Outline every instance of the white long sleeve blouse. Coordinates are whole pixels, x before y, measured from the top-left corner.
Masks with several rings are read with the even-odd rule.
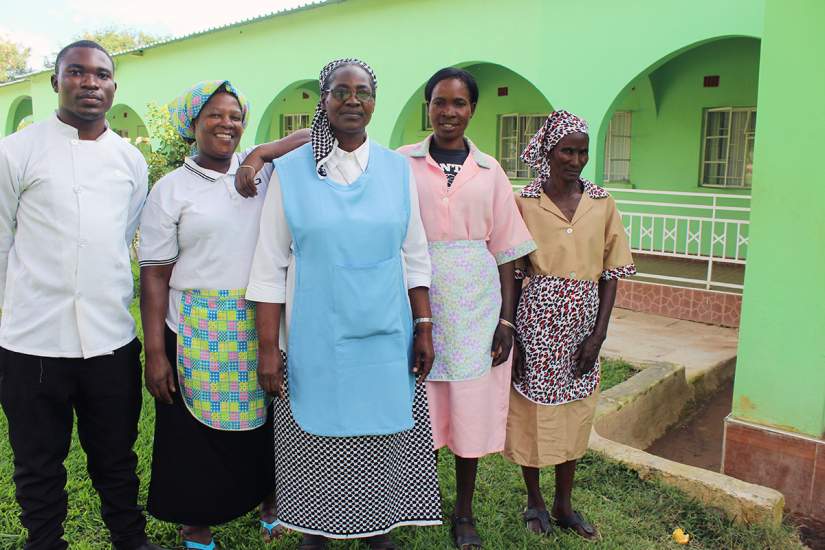
[[[291,313],[291,299],[294,293],[295,258],[292,252],[292,236],[285,216],[278,172],[274,171],[270,180],[261,215],[261,228],[252,264],[246,297],[253,301],[273,303],[286,303],[286,320],[288,328]],[[410,215],[406,237],[401,248],[407,288],[430,287],[431,267],[426,235],[420,214],[418,194],[414,178],[410,172]],[[351,153],[337,147],[325,165],[330,179],[336,183],[351,184],[365,171],[369,161],[369,138],[364,144]]]

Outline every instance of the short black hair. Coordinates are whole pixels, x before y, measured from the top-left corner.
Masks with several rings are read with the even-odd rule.
[[[462,81],[466,86],[470,95],[470,101],[474,104],[478,102],[479,94],[478,84],[472,74],[465,70],[453,67],[448,67],[439,70],[429,79],[425,87],[424,93],[426,102],[429,103],[431,100],[433,91],[436,85],[443,80],[450,79],[457,79]]]
[[[77,48],[89,48],[96,49],[103,52],[109,59],[112,65],[112,70],[114,73],[114,62],[112,57],[108,51],[103,46],[96,42],[91,40],[87,40],[79,40],[71,43],[61,49],[56,58],[54,68],[56,74],[58,73],[61,62],[65,55],[71,50]]]

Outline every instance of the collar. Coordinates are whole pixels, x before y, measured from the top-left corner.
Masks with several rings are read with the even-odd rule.
[[[190,157],[185,157],[183,167],[189,172],[209,182],[215,182],[220,178],[226,176],[234,176],[238,167],[238,159],[236,154],[233,154],[228,172],[224,173],[204,168],[199,165]]]
[[[471,155],[478,166],[482,168],[489,169],[493,166],[487,156],[477,148],[473,142],[469,138],[465,137],[464,139],[468,146]],[[425,158],[428,156],[431,142],[433,138],[433,134],[432,133],[416,146],[408,156],[415,158]]]
[[[58,133],[70,139],[80,140],[77,128],[67,124],[59,119],[57,110],[55,110],[52,119],[54,126]],[[109,134],[110,128],[107,120],[104,117],[105,131],[97,138],[93,141],[101,141]],[[87,142],[92,140],[83,140]]]
[[[369,137],[367,137],[362,145],[352,152],[345,151],[336,145],[331,154],[327,162],[327,167],[333,167],[343,162],[354,160],[358,165],[362,171],[366,171],[369,159],[370,141]]]
[[[579,182],[582,186],[584,191],[590,199],[602,199],[610,196],[608,192],[603,188],[584,178],[579,178]],[[542,183],[540,179],[536,178],[529,184],[522,189],[521,196],[527,198],[539,198],[542,192]]]

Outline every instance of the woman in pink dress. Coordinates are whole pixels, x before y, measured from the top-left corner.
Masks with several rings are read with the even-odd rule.
[[[430,293],[434,324],[433,335],[436,358],[427,380],[427,388],[435,451],[446,446],[455,454],[457,491],[456,508],[451,518],[453,539],[458,548],[480,548],[482,543],[475,528],[472,507],[478,458],[504,449],[508,407],[516,299],[513,262],[536,248],[518,211],[509,179],[496,160],[480,151],[464,134],[478,101],[478,87],[471,73],[455,68],[445,68],[434,74],[424,88],[433,134],[420,143],[403,147],[399,150],[409,157],[418,189],[422,218],[428,239],[433,271]]]

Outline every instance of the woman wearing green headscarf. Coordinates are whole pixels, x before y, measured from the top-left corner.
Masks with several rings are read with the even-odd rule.
[[[258,232],[260,212],[265,192],[245,199],[236,192],[233,178],[242,171],[256,172],[261,165],[309,141],[306,131],[254,149],[235,153],[249,116],[248,101],[229,81],[200,82],[170,106],[171,119],[182,138],[193,145],[193,153],[182,166],[159,180],[150,192],[142,217],[139,257],[141,269],[141,309],[145,339],[147,388],[156,399],[156,422],[148,511],[159,519],[180,524],[185,548],[212,550],[215,546],[209,526],[232,520],[261,504],[261,521],[266,539],[274,535],[272,494],[275,484],[271,400],[257,381],[257,339],[254,304],[246,302],[244,295]],[[259,175],[263,187],[269,179],[268,172]]]

